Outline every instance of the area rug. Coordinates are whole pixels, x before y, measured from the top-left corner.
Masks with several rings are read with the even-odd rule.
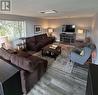
[[[68,56],[70,52],[74,47],[70,45],[59,44],[60,47],[61,45],[61,53],[56,59],[56,60],[52,58],[46,56],[42,56],[41,51],[34,54],[33,55],[40,57],[48,61],[48,66],[50,66],[50,65],[55,68],[62,70],[68,73],[72,73],[71,72],[73,68],[74,63],[70,62],[68,58]],[[54,44],[56,44],[55,42]]]
[[[47,71],[45,74],[29,93],[26,95],[85,95],[87,79],[87,70],[84,69],[84,68],[77,66],[73,63],[70,63],[69,58],[68,60],[68,55],[70,51],[73,47],[68,46],[64,45],[62,45],[62,51],[61,55],[58,56],[56,60],[52,59],[53,58],[43,57],[41,56],[41,52],[36,53],[35,56],[37,56],[47,59],[49,63]]]

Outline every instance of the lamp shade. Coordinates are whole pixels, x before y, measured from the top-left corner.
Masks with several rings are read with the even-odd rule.
[[[48,32],[51,33],[53,32],[53,29],[52,28],[48,28]]]
[[[54,32],[53,28],[48,28],[48,36],[50,36],[51,37],[53,32]]]
[[[83,34],[84,30],[82,29],[78,29],[78,34]]]

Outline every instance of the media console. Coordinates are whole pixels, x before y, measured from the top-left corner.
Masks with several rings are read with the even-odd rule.
[[[61,33],[60,36],[60,40],[61,42],[65,42],[70,43],[70,44],[75,42],[76,36],[76,34],[74,33]]]

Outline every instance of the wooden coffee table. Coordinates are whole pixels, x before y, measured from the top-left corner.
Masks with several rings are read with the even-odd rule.
[[[43,48],[42,49],[42,56],[47,56],[53,58],[55,58],[55,60],[60,53],[61,55],[61,47],[59,46],[55,47],[57,48],[54,47],[52,48],[53,45],[49,45]]]

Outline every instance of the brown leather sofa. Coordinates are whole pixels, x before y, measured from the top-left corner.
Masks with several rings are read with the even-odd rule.
[[[37,51],[42,50],[40,49],[47,45],[53,43],[55,41],[55,37],[48,37],[47,34],[40,34],[42,35],[38,35],[31,37],[26,38],[26,46],[27,50]]]
[[[0,48],[0,59],[1,59],[14,66],[18,69],[20,70],[20,74],[21,80],[22,90],[23,94],[27,94],[40,79],[42,76],[46,71],[47,67],[47,63],[48,63],[47,61],[36,56],[32,56],[29,54],[25,52],[23,52],[16,54],[10,53],[6,50],[2,48]]]

